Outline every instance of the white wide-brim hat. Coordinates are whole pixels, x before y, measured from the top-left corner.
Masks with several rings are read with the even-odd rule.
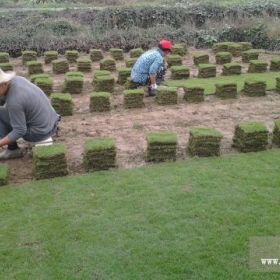
[[[0,84],[9,82],[10,81],[14,78],[16,74],[14,73],[16,72],[4,72],[0,67]]]

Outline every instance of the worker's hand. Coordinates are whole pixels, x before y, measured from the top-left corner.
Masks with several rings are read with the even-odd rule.
[[[155,84],[151,84],[151,88],[152,90],[156,90],[158,87],[156,83]]]

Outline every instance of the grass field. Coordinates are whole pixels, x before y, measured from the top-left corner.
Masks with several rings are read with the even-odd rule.
[[[210,95],[215,93],[215,84],[219,82],[232,82],[237,83],[238,91],[242,90],[244,85],[244,81],[247,79],[261,79],[267,82],[267,90],[274,90],[276,86],[276,77],[280,76],[280,72],[267,72],[265,73],[251,73],[239,75],[229,76],[221,76],[214,78],[206,78],[208,79],[203,78],[183,80],[174,80],[166,81],[165,84],[169,86],[176,87],[199,86],[204,88],[205,89],[205,93],[206,95]]]
[[[251,273],[248,268],[248,239],[253,236],[276,236],[280,234],[279,206],[280,184],[280,149],[265,152],[228,156],[220,158],[199,159],[156,165],[138,169],[96,173],[89,175],[36,182],[20,187],[9,186],[0,189],[0,279],[175,279],[279,279],[279,273]]]

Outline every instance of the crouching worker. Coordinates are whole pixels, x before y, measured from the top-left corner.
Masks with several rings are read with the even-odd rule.
[[[19,76],[16,76],[14,72],[3,72],[0,68],[0,98],[4,101],[4,105],[0,107],[0,148],[7,145],[7,149],[2,150],[0,153],[0,160],[4,160],[14,158],[18,158],[24,156],[17,144],[17,141],[20,137],[29,142],[33,142],[52,141],[52,136],[56,133],[58,124],[60,117],[55,111],[51,105],[49,100],[42,90],[24,78]]]
[[[131,79],[133,83],[137,86],[143,86],[148,85],[148,96],[155,96],[157,87],[164,79],[164,77],[166,70],[164,61],[164,57],[170,54],[172,49],[172,45],[170,41],[166,40],[161,40],[158,46],[158,48],[150,50],[141,55],[136,62],[133,67],[131,73]]]

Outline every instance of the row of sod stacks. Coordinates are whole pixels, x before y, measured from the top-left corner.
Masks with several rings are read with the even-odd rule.
[[[248,73],[262,73],[267,71],[268,63],[264,61],[256,60],[250,60],[250,64],[248,69]]]
[[[103,112],[110,111],[110,98],[111,94],[107,92],[94,92],[90,94],[90,112]]]
[[[223,52],[227,52],[228,50],[228,44],[229,46],[230,42],[218,42],[220,43],[215,43],[212,48],[212,49],[214,53]]]
[[[177,66],[182,65],[182,57],[179,55],[171,54],[173,55],[168,55],[166,58],[166,59],[168,66],[169,67],[173,66]]]
[[[0,164],[0,186],[3,186],[8,184],[9,170],[8,165],[4,164]]]
[[[43,73],[44,72],[43,70],[43,66],[41,62],[37,61],[30,61],[26,62],[26,63],[28,70],[28,74],[30,75]]]
[[[44,78],[46,77],[39,77],[34,80],[34,84],[37,85],[48,97],[53,91],[53,81],[50,77]]]
[[[144,107],[144,101],[143,103],[144,94],[144,90],[142,89],[134,89],[130,90],[126,90],[123,92],[124,96],[124,107],[128,109],[133,108],[140,108]]]
[[[232,59],[232,54],[229,52],[219,52],[218,54],[217,52],[215,59],[216,57],[216,63],[222,65],[222,64],[231,63]]]
[[[123,69],[119,69],[118,76],[118,83],[122,85],[124,85],[127,80],[128,76],[129,78],[131,73],[131,68],[121,68]]]
[[[0,52],[0,63],[9,63],[9,53],[5,52]]]
[[[133,82],[131,78],[130,77],[128,78],[127,79],[124,86],[125,86],[125,89],[136,89],[137,87],[137,85]]]
[[[156,100],[157,104],[162,105],[172,105],[177,104],[178,95],[177,92],[177,88],[175,87],[169,87],[161,86],[157,88]]]
[[[242,68],[240,64],[234,63],[227,63],[229,64],[224,64],[223,67],[223,75],[227,76],[234,75],[240,75],[242,70]]]
[[[22,54],[22,62],[25,66],[26,62],[31,61],[36,61],[37,59],[37,52],[33,51],[23,51]]]
[[[116,63],[114,59],[106,58],[108,59],[102,59],[100,62],[100,70],[115,71],[116,71]]]
[[[280,77],[277,77],[276,80],[276,90],[279,94],[280,92]]]
[[[198,78],[205,78],[216,77],[216,65],[214,64],[199,64],[198,67],[199,70],[198,74]]]
[[[155,162],[174,161],[176,160],[177,142],[178,142],[176,133],[175,133],[167,131],[165,132],[154,132],[150,133],[146,136],[147,144],[147,150],[146,161],[151,162]]]
[[[196,103],[203,102],[204,100],[204,88],[196,86],[191,86],[184,88],[184,100],[185,100],[190,103]]]
[[[58,60],[53,60],[52,63],[53,73],[56,74],[63,74],[69,71],[69,64],[67,60],[65,59],[56,59]]]
[[[99,49],[91,49],[90,52],[90,58],[92,62],[94,62],[102,60],[104,57],[102,51]]]
[[[73,94],[78,94],[82,92],[83,88],[84,81],[83,74],[80,72],[69,72],[65,74],[65,78],[63,92]]]
[[[279,147],[280,147],[280,119],[279,119],[275,121],[275,126],[273,132],[273,137],[272,142]]]
[[[190,134],[188,147],[188,151],[191,157],[192,156],[206,157],[211,156],[218,156],[220,155],[220,151],[221,141],[223,137],[223,135],[218,131],[214,129],[206,128],[193,128],[190,130]]]
[[[137,59],[138,58],[129,58],[127,59],[126,59],[125,63],[126,67],[131,68],[129,67],[134,67],[132,66],[136,63]]]
[[[124,58],[123,50],[121,49],[112,48],[109,50],[111,55],[114,59],[115,60],[123,60]]]
[[[44,53],[44,58],[45,64],[49,64],[50,63],[54,60],[57,60],[58,58],[58,52],[56,51],[47,51],[45,52]]]
[[[65,55],[66,58],[69,63],[75,63],[77,60],[79,56],[79,52],[75,50],[66,50]]]
[[[242,54],[242,62],[247,63],[249,63],[251,59],[252,60],[257,60],[259,56],[259,51],[255,50],[247,50],[249,51],[244,51]]]
[[[55,177],[64,176],[68,174],[66,158],[66,149],[64,145],[60,144],[55,144],[47,146],[37,146],[32,149],[33,159],[33,175],[35,179],[47,179]]]
[[[106,70],[96,70],[94,73],[92,83],[94,85],[96,81],[96,78],[99,76],[110,76],[111,74],[111,72]]]
[[[13,65],[10,63],[0,63],[0,68],[4,71],[13,71]]]
[[[113,93],[114,91],[114,86],[115,84],[114,77],[113,77],[109,75],[99,75],[94,78],[94,90],[97,92],[108,92]]]
[[[270,71],[280,71],[280,57],[276,57],[278,58],[273,58],[271,61],[270,67]]]
[[[231,98],[237,98],[237,84],[235,83],[224,82],[220,82],[216,84],[216,88],[215,95],[220,98],[224,99]]]
[[[58,114],[62,116],[69,116],[73,115],[73,105],[72,96],[68,93],[53,93],[55,94],[51,94],[51,103],[53,107]]]
[[[208,54],[200,53],[195,53],[193,57],[193,60],[195,65],[204,64],[208,64],[209,62],[209,56]]]
[[[235,126],[235,131],[233,141],[233,147],[237,148],[239,151],[244,152],[255,152],[265,150],[268,144],[268,130],[264,124],[262,123],[257,122],[254,122],[250,123],[242,123]]]
[[[46,73],[41,73],[43,74],[35,74],[30,76],[30,80],[33,84],[37,78],[39,78],[50,79],[50,75]]]
[[[144,52],[142,48],[134,48],[136,49],[131,49],[129,53],[131,59],[132,58],[137,58],[141,56]]]
[[[190,69],[186,66],[172,66],[171,69],[171,78],[176,80],[177,79],[185,79],[189,78],[190,74]]]
[[[244,88],[243,91],[244,95],[251,97],[257,97],[266,95],[266,82],[261,80],[257,80],[251,79],[250,80],[246,80],[244,84]]]
[[[85,57],[83,57],[78,59],[77,60],[77,70],[83,72],[90,72],[92,68],[91,65],[91,60]]]
[[[108,170],[108,169],[116,167],[116,146],[114,140],[109,138],[101,138],[99,139],[89,139],[85,142],[83,160],[84,167],[87,172],[102,170]]]
[[[242,47],[242,51],[246,51],[252,49],[253,47],[252,48],[252,43],[250,42],[239,42],[239,43]]]
[[[172,54],[176,55],[185,56],[187,53],[187,48],[186,44],[182,43],[178,43],[180,44],[174,44],[172,48]]]
[[[231,52],[234,56],[238,56],[240,55],[242,51],[246,51],[252,49],[252,44],[249,42],[242,42],[238,43],[230,42],[219,42],[221,43],[216,43],[214,44],[212,50],[215,52],[213,53],[224,52]]]

